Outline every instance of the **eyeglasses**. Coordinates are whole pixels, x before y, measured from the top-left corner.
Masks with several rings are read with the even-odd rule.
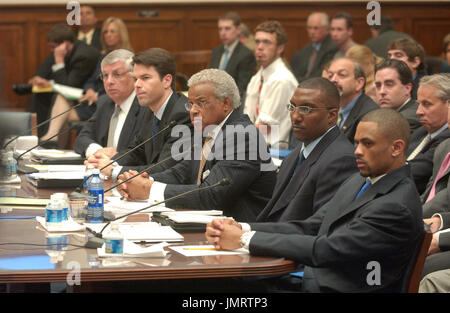
[[[189,111],[193,108],[192,107],[196,106],[200,109],[203,109],[210,103],[206,101],[203,101],[198,103],[187,102],[185,103],[185,107],[187,111]]]
[[[116,72],[112,72],[111,74],[105,73],[100,74],[98,78],[103,81],[106,81],[108,79],[109,75],[115,80],[119,80],[123,77],[130,72],[122,72],[124,73]]]
[[[333,109],[332,107],[316,108],[311,107],[307,106],[296,106],[292,104],[287,104],[287,110],[292,113],[295,111],[303,115],[306,115],[310,114],[313,110],[326,110]]]

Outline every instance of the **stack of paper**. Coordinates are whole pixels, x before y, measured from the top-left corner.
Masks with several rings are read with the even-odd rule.
[[[83,225],[81,225],[74,221],[70,218],[69,220],[61,223],[48,223],[45,221],[45,217],[37,216],[36,215],[36,219],[39,223],[46,231],[51,232],[76,232],[85,230],[87,228]]]
[[[206,228],[206,224],[216,218],[223,218],[222,211],[214,210],[208,211],[181,211],[171,212],[153,213],[152,219],[162,225],[170,226],[177,231],[183,233],[204,232]]]
[[[142,209],[149,206],[149,203],[145,201],[131,201],[123,200],[119,197],[106,197],[107,202],[104,205],[104,209],[106,212],[110,212],[116,217],[138,210]],[[143,213],[160,212],[164,212],[175,211],[162,205],[159,205],[142,211],[140,212]]]
[[[52,149],[35,149],[31,151],[31,160],[37,163],[44,164],[83,164],[84,160],[81,155],[71,151]]]
[[[105,252],[105,244],[100,248],[97,249],[98,256],[101,257],[165,257],[168,252],[163,249],[168,245],[164,242],[157,244],[155,244],[149,247],[142,247],[128,240],[124,239],[123,254],[111,254]]]
[[[79,186],[82,182],[84,178],[84,172],[43,172],[41,173],[36,173],[26,174],[27,180],[34,186],[38,188],[57,188],[66,187],[66,188]]]

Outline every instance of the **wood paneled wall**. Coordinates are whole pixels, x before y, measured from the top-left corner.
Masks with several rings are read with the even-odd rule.
[[[100,25],[108,16],[117,16],[124,20],[128,28],[132,45],[136,52],[152,47],[161,47],[173,52],[192,50],[208,50],[220,44],[217,32],[217,17],[224,12],[232,10],[238,12],[251,31],[261,22],[269,18],[279,20],[285,28],[288,35],[288,42],[285,56],[289,60],[294,51],[304,46],[308,42],[306,30],[306,18],[313,11],[319,10],[327,13],[331,16],[340,11],[348,12],[354,19],[354,39],[361,44],[370,37],[369,27],[366,22],[366,17],[369,12],[366,8],[367,2],[300,2],[296,3],[275,1],[270,3],[259,3],[183,4],[102,4],[94,5]],[[0,5],[0,106],[6,106],[18,109],[27,109],[29,96],[17,96],[11,89],[12,84],[26,82],[34,73],[36,69],[49,52],[45,38],[49,29],[56,23],[65,22],[68,11],[62,5]],[[450,32],[450,2],[423,2],[381,2],[381,14],[391,16],[395,23],[395,29],[410,34],[424,46],[428,55],[440,56],[442,49],[442,40],[446,34]],[[153,11],[158,14],[154,17],[142,17],[142,11]]]

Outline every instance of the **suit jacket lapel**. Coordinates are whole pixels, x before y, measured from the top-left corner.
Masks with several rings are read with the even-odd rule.
[[[240,48],[241,43],[239,41],[235,48],[229,60],[225,69],[228,72],[236,66],[234,65],[238,62],[239,58]]]
[[[112,100],[108,98],[107,103],[105,103],[106,108],[105,109],[105,120],[104,118],[105,123],[106,124],[101,127],[99,134],[100,134],[100,140],[99,140],[102,146],[106,147],[109,130],[110,121],[115,108],[115,104]]]
[[[118,151],[122,148],[127,148],[128,145],[123,144],[126,142],[132,142],[133,138],[129,137],[134,133],[134,129],[136,126],[136,117],[139,112],[139,106],[138,102],[137,97],[135,97],[126,118],[119,138],[118,145]]]

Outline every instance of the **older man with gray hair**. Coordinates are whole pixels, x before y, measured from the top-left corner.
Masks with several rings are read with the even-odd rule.
[[[101,75],[106,93],[98,99],[97,108],[93,116],[96,122],[86,124],[81,131],[74,144],[74,151],[88,158],[96,154],[105,154],[111,157],[119,151],[127,148],[142,126],[142,117],[144,113],[144,109],[139,105],[134,88],[134,78],[131,72],[133,68],[131,64],[133,53],[124,49],[117,49],[105,56],[101,63]]]
[[[128,199],[139,200],[147,200],[151,203],[164,200],[188,191],[199,190],[183,197],[165,203],[169,207],[181,207],[186,209],[207,210],[214,209],[223,210],[223,214],[240,220],[255,221],[258,214],[264,207],[271,197],[276,178],[274,166],[270,166],[272,162],[264,139],[246,115],[241,114],[237,109],[241,103],[238,89],[232,77],[224,71],[215,69],[206,69],[192,76],[189,81],[188,102],[186,106],[195,129],[194,140],[200,134],[203,143],[201,149],[193,149],[193,157],[182,161],[170,169],[153,175],[150,179],[146,173],[129,181],[118,188],[122,195]],[[225,178],[229,180],[231,184],[200,191],[201,187],[210,186]],[[127,172],[119,176],[119,180],[125,180],[135,173]]]

